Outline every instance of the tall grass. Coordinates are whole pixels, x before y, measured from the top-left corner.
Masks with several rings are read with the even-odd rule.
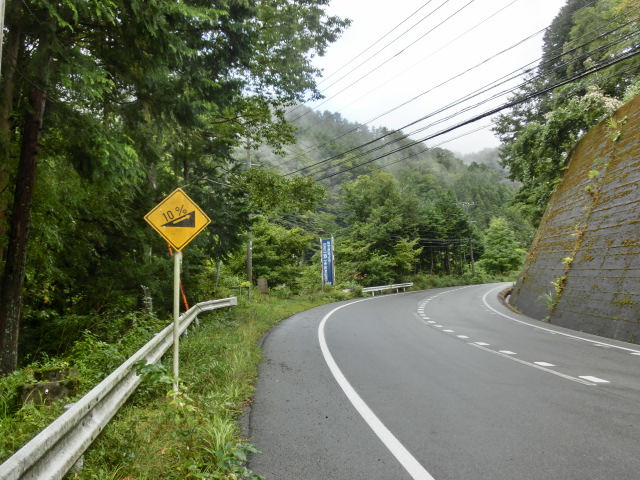
[[[275,299],[255,295],[252,300],[239,299],[240,305],[227,312],[214,312],[201,317],[200,326],[192,330],[181,342],[180,373],[180,393],[176,395],[171,392],[171,379],[167,376],[155,376],[155,382],[145,383],[108,426],[85,456],[84,469],[73,477],[79,479],[126,478],[140,480],[205,478],[218,479],[258,478],[246,469],[247,454],[256,449],[242,438],[238,419],[251,399],[261,357],[258,341],[273,325],[295,313],[329,301],[330,297]]]
[[[168,373],[170,367],[162,365],[142,368],[144,380],[136,392],[104,430],[85,455],[83,470],[73,473],[70,478],[92,480],[116,479],[141,480],[205,478],[218,479],[253,479],[258,478],[245,468],[247,454],[255,449],[242,438],[238,419],[251,400],[261,356],[258,341],[273,325],[293,314],[324,303],[349,298],[349,294],[335,288],[303,296],[264,296],[256,294],[250,298],[240,297],[238,306],[228,311],[217,311],[201,315],[199,327],[192,328],[181,341],[180,374],[180,393],[174,394],[171,388],[173,380]],[[32,367],[0,380],[0,453],[2,461],[62,412],[62,403],[47,408],[31,405],[18,406],[16,386],[32,378]],[[89,334],[75,346],[70,357],[56,362],[77,367],[83,380],[82,395],[112,370],[112,363],[127,357],[147,341],[154,331],[161,330],[156,318],[135,325],[132,335],[115,344],[106,343]],[[420,278],[415,287],[422,288],[460,284],[461,279]],[[171,356],[163,361],[171,365]]]

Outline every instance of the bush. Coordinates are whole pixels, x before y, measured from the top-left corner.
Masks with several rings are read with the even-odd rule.
[[[285,284],[280,284],[270,290],[270,294],[277,298],[282,299],[288,299],[292,298],[294,294],[292,290]]]
[[[355,282],[345,282],[341,284],[338,287],[344,291],[348,291],[345,293],[349,293],[354,297],[362,297],[363,295],[362,291],[363,287],[359,284]]]
[[[461,276],[447,275],[439,275],[421,274],[411,277],[408,281],[414,283],[414,289],[421,289],[442,288],[463,285],[479,284],[487,282],[487,277],[481,272],[479,272],[474,276],[467,274]]]
[[[308,293],[320,292],[323,289],[321,277],[321,267],[318,263],[303,267],[298,280],[298,284],[301,292]]]

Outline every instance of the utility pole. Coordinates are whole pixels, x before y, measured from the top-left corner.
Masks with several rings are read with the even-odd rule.
[[[468,241],[469,239],[470,256],[472,271],[472,276],[475,277],[475,265],[473,253],[473,241],[471,233],[471,231],[469,231],[469,236]],[[470,224],[477,223],[477,221],[469,221]]]
[[[472,272],[472,276],[476,277],[475,276],[475,265],[473,253],[472,238],[471,232],[469,229],[469,239],[470,257]],[[475,206],[475,202],[456,202],[456,204],[462,206],[464,210],[466,215],[468,216],[469,210],[471,207]],[[475,221],[468,221],[469,224],[474,223],[478,223]]]
[[[473,252],[473,248],[472,244],[473,242],[471,236],[469,236],[469,240],[470,256],[471,263],[472,269],[472,276],[476,277],[475,276],[475,266]]]
[[[252,232],[251,217],[251,213],[249,213],[249,224],[247,230],[246,260],[246,271],[247,281],[252,284],[252,280],[253,276],[252,271]],[[246,169],[250,170],[252,165],[251,162],[251,151],[249,145],[247,148],[247,158]]]
[[[2,53],[4,41],[4,26],[5,8],[5,4],[6,4],[5,0],[0,0],[0,79],[1,77],[2,57]]]

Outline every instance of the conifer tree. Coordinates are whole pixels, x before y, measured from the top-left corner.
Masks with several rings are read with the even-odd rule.
[[[33,198],[38,162],[42,154],[70,161],[84,178],[123,192],[142,191],[145,184],[157,186],[157,172],[172,171],[178,158],[184,168],[173,178],[184,183],[193,163],[201,161],[192,152],[211,155],[221,152],[224,160],[241,139],[252,142],[265,138],[274,146],[292,139],[281,112],[288,103],[302,100],[308,92],[316,96],[315,79],[318,72],[311,64],[312,55],[321,54],[349,22],[323,14],[328,0],[267,0],[259,2],[184,0],[8,0],[5,19],[6,37],[0,93],[0,256],[5,261],[0,291],[0,374],[9,372],[16,367],[18,336]]]
[[[522,263],[524,251],[518,248],[514,233],[509,228],[505,219],[501,218],[493,218],[485,234],[484,247],[484,252],[482,258],[478,263],[487,273],[503,275],[519,268]]]

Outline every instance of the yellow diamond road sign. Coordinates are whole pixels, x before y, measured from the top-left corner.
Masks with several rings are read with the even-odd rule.
[[[169,195],[147,214],[144,218],[174,249],[181,250],[211,222],[210,218],[202,211],[184,191],[178,188]]]

